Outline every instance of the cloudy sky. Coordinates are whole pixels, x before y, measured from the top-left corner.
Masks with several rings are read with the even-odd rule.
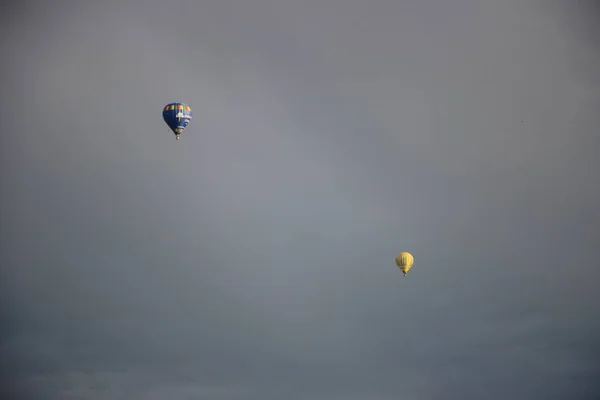
[[[57,2],[20,2],[6,7],[1,18],[0,173],[1,180],[0,397],[9,399],[112,400],[272,399],[309,400],[599,399],[600,393],[600,304],[598,256],[600,241],[600,51],[597,44],[600,10],[592,1],[468,0],[218,0]],[[178,142],[161,119],[162,107],[173,100],[191,104],[195,118]],[[417,263],[405,279],[392,262],[398,251],[412,251]]]

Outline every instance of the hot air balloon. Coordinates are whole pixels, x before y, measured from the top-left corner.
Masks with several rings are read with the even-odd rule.
[[[405,276],[411,268],[414,262],[414,258],[411,253],[405,252],[401,252],[396,256],[395,260],[396,264]]]
[[[163,118],[165,122],[173,132],[177,140],[180,139],[179,135],[183,132],[189,123],[192,119],[192,113],[191,108],[186,104],[177,102],[175,103],[171,103],[165,106],[163,110]]]

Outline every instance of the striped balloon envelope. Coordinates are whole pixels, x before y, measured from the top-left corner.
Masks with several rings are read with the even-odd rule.
[[[163,118],[165,122],[173,132],[178,140],[180,139],[179,135],[185,130],[189,123],[192,119],[192,112],[190,106],[184,103],[175,102],[177,103],[171,103],[165,106],[163,110]]]

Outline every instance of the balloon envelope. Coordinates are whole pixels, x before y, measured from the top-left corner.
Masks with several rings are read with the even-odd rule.
[[[414,258],[411,253],[405,252],[401,252],[396,256],[395,260],[396,264],[401,271],[405,274],[411,269],[414,262]]]
[[[165,106],[163,110],[163,118],[165,122],[173,132],[177,136],[183,132],[189,123],[192,119],[192,112],[190,106],[184,103],[175,102],[177,103],[171,103]]]

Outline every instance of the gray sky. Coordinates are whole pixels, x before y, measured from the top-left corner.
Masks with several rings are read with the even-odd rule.
[[[597,399],[600,394],[600,303],[597,252],[600,234],[600,101],[598,7],[591,2],[504,0],[310,0],[114,1],[99,2],[22,2],[2,15],[0,120],[2,193],[0,258],[2,398],[64,400],[312,399],[316,400]],[[162,121],[161,108],[173,100],[191,104],[195,118],[178,142]],[[395,253],[406,250],[415,254],[416,265],[405,280],[393,263]]]

